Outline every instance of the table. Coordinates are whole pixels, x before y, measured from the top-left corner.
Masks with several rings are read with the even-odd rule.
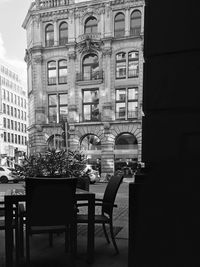
[[[12,190],[10,190],[5,194],[4,198],[5,208],[5,249],[6,267],[12,267],[13,265],[13,245],[12,247],[13,241],[12,221],[13,213],[13,205],[18,205],[20,201],[21,202],[26,202],[26,196],[23,194],[13,194]],[[95,204],[95,193],[94,193],[80,189],[77,188],[76,193],[76,200],[79,201],[85,200],[88,201],[88,221],[87,242],[87,262],[89,263],[93,263],[94,259],[94,231],[95,227],[94,226]]]

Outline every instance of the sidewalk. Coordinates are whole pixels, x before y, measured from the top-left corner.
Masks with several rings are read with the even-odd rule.
[[[119,255],[116,255],[112,243],[107,244],[105,237],[103,235],[95,237],[95,262],[91,265],[94,267],[128,267],[128,183],[125,182],[121,185],[117,195],[116,202],[115,202],[118,206],[114,211],[113,217],[114,219],[114,227],[122,227],[121,231],[116,235],[116,240],[120,253]],[[58,236],[54,235],[54,244],[52,248],[49,247],[48,240],[48,235],[41,235],[32,235],[31,242],[31,266],[36,267],[46,267],[44,266],[53,267],[64,267],[68,266],[68,256],[64,250],[64,238],[63,234]],[[84,267],[89,266],[86,262],[86,245],[87,243],[86,236],[78,235],[78,250],[76,264],[77,267]],[[0,231],[0,266],[5,267],[4,231]],[[92,191],[98,190],[98,186],[90,187]],[[99,193],[95,192],[98,197],[102,197],[103,193]]]

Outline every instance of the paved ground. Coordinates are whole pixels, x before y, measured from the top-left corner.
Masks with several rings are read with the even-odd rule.
[[[91,266],[98,267],[109,267],[113,266],[118,267],[128,267],[128,185],[132,180],[127,177],[121,185],[118,192],[115,203],[119,206],[114,210],[114,226],[122,227],[122,229],[116,236],[116,241],[118,245],[120,253],[119,255],[116,255],[112,244],[107,244],[104,236],[98,237],[95,238],[95,263]],[[55,267],[59,267],[66,266],[66,255],[63,251],[63,245],[64,241],[62,235],[54,238],[54,248],[49,248],[48,244],[48,240],[46,236],[42,235],[38,237],[32,236],[32,266],[37,267],[42,266]],[[80,235],[78,238],[78,258],[76,262],[76,267],[81,267],[88,266],[85,260],[86,237]],[[102,197],[107,183],[98,183],[90,186],[90,191],[95,192],[97,197]],[[4,260],[5,262],[4,247],[4,232],[0,230],[0,266],[5,267]],[[23,184],[12,184],[4,185],[0,184],[0,192],[5,190],[9,188],[19,188],[23,186]]]

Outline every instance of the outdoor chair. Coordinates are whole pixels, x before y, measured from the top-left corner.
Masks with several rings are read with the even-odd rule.
[[[109,244],[110,242],[106,229],[106,224],[109,224],[110,228],[110,233],[113,245],[117,254],[119,254],[119,251],[116,243],[114,234],[113,229],[113,208],[118,206],[114,204],[118,189],[123,179],[123,174],[119,172],[112,176],[111,177],[106,187],[104,194],[103,199],[95,199],[95,207],[100,206],[101,208],[101,214],[96,214],[95,217],[95,224],[102,224],[104,233],[107,241]],[[77,214],[77,224],[82,223],[87,223],[88,221],[88,215],[86,214]],[[78,203],[77,206],[79,207],[87,206],[87,203]],[[79,211],[82,209],[80,207]]]
[[[13,212],[12,227],[14,239],[12,243],[13,248],[15,245],[16,255],[16,262],[20,261],[19,260],[19,255],[20,251],[19,246],[19,238],[23,239],[22,238],[23,234],[24,233],[20,232],[19,223],[18,210],[15,206],[13,209]],[[1,230],[5,231],[5,211],[4,202],[2,201],[0,201],[0,232]]]
[[[34,234],[47,233],[49,234],[65,232],[65,248],[68,249],[68,240],[69,242],[70,253],[71,259],[71,263],[74,263],[76,247],[75,243],[76,239],[74,235],[76,234],[76,202],[75,195],[77,179],[73,178],[28,178],[25,180],[26,186],[26,209],[25,213],[26,237],[26,263],[30,265],[30,236]]]

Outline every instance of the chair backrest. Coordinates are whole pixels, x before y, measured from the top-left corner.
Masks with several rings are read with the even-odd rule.
[[[26,187],[26,218],[28,227],[35,226],[47,226],[66,225],[74,220],[75,215],[74,213],[76,200],[75,195],[77,179],[75,178],[45,178],[27,178],[25,181]]]
[[[104,193],[103,200],[102,212],[104,212],[108,214],[111,214],[113,209],[113,207],[118,190],[121,183],[123,179],[123,174],[119,172],[112,176],[111,177],[107,185]]]

